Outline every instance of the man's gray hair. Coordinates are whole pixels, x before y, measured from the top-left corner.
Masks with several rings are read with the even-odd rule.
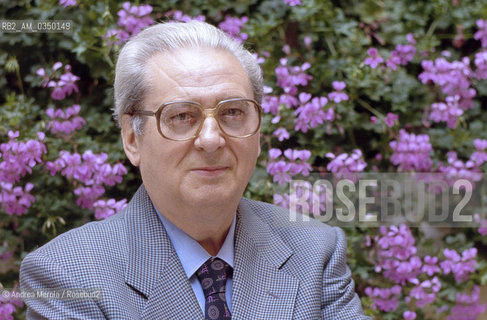
[[[251,83],[255,100],[260,104],[263,96],[263,82],[261,69],[254,57],[244,46],[219,29],[207,23],[194,20],[186,23],[173,22],[154,25],[142,31],[127,42],[120,52],[116,66],[114,87],[115,105],[113,116],[120,126],[122,115],[141,107],[140,104],[151,85],[146,82],[146,67],[150,58],[159,53],[176,53],[179,49],[197,48],[223,49],[233,54],[241,64],[246,72]],[[132,117],[132,125],[136,134],[142,134],[142,128],[143,122],[141,117]]]

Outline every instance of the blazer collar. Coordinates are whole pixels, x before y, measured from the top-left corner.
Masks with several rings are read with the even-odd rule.
[[[142,318],[147,319],[163,317],[169,319],[203,319],[204,317],[183,268],[147,193],[142,185],[129,203],[126,209],[126,233],[128,237],[128,264],[125,274],[125,282],[147,298]],[[296,278],[283,271],[282,267],[292,254],[291,250],[254,211],[250,200],[242,199],[237,210],[237,223],[235,233],[235,252],[232,297],[232,319],[256,319],[265,314],[268,318],[291,319],[299,282]],[[251,305],[249,298],[259,300]]]
[[[255,203],[246,199],[242,199],[239,205],[237,215],[237,223],[235,235],[235,263],[232,293],[232,319],[253,319],[262,318],[262,314],[271,319],[291,319],[300,280],[282,270],[283,265],[292,256],[292,251],[270,227],[267,223],[256,214]],[[276,213],[269,210],[265,215],[272,215]]]
[[[128,237],[128,264],[125,274],[125,282],[130,286],[145,296],[147,300],[142,316],[143,319],[154,319],[163,317],[169,319],[203,319],[203,315],[183,268],[147,193],[142,185],[127,206],[126,219],[126,233]]]

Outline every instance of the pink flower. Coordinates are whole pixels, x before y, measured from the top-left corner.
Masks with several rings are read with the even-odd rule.
[[[76,5],[77,4],[76,0],[59,0],[59,4],[65,7],[72,6]]]
[[[79,187],[74,190],[74,194],[78,197],[76,202],[79,207],[84,208],[92,209],[95,202],[104,194],[105,190],[105,188],[101,186],[97,185],[96,186],[88,187]]]
[[[463,293],[456,293],[456,305],[451,309],[451,313],[447,318],[447,320],[453,320],[464,319],[473,320],[478,318],[478,316],[484,313],[487,307],[487,303],[480,304],[480,286],[474,286],[471,294]]]
[[[289,195],[286,194],[282,195],[278,194],[274,194],[273,197],[273,202],[274,204],[285,208],[289,208]]]
[[[53,71],[56,71],[61,68],[63,64],[62,63],[58,61],[58,62],[55,63],[52,68]]]
[[[280,65],[275,70],[277,81],[277,85],[283,89],[285,93],[294,96],[296,95],[298,91],[297,86],[306,86],[311,79],[312,81],[312,76],[308,75],[305,71],[311,67],[311,63],[305,62],[301,67],[295,66],[287,66],[288,61],[285,57],[280,60]]]
[[[392,69],[393,70],[397,70],[397,64],[398,66],[401,62],[401,60],[399,56],[397,51],[392,51],[390,56],[386,61],[386,66]]]
[[[301,4],[301,0],[284,0],[284,3],[288,4],[290,6],[296,6]]]
[[[479,234],[483,235],[481,236],[486,236],[487,234],[487,219],[483,218],[478,214],[474,214],[474,220],[481,225],[479,226],[478,230]]]
[[[416,52],[416,48],[412,45],[397,45],[396,48],[395,52],[397,53],[397,57],[399,58],[399,64],[403,65],[407,65],[413,58]]]
[[[42,86],[45,87],[54,88],[50,96],[55,100],[63,100],[67,96],[71,95],[73,91],[78,92],[78,88],[75,82],[79,80],[80,78],[71,73],[71,66],[66,64],[64,73],[60,77],[58,81],[55,76],[57,71],[62,67],[62,62],[57,62],[52,66],[53,74],[49,77],[48,77],[44,68],[41,68],[36,71],[36,74],[40,76],[44,79]]]
[[[328,95],[328,98],[336,103],[340,103],[342,101],[346,101],[349,99],[348,95],[342,92],[342,91],[346,86],[345,82],[341,81],[335,81],[331,84],[335,90]]]
[[[477,162],[470,160],[464,162],[458,159],[456,152],[451,151],[447,153],[447,164],[439,163],[438,171],[446,174],[445,176],[449,184],[449,185],[453,186],[456,180],[461,179],[466,179],[472,183],[472,189],[474,186],[474,182],[480,181],[482,178],[482,174]]]
[[[417,249],[415,245],[415,240],[409,228],[402,223],[399,227],[394,225],[389,227],[382,226],[379,228],[381,235],[374,238],[378,246],[377,252],[378,262],[376,265],[376,272],[383,272],[384,277],[403,285],[408,281],[414,281],[421,272],[421,259],[416,255]]]
[[[293,175],[302,174],[306,176],[309,174],[312,169],[311,165],[307,161],[311,156],[311,151],[304,149],[305,150],[300,150],[286,149],[283,155],[291,161],[290,174]]]
[[[391,312],[397,309],[399,305],[399,296],[401,292],[401,288],[398,284],[390,288],[376,288],[368,287],[364,290],[366,295],[372,298],[372,309],[378,309],[385,312]]]
[[[279,184],[283,184],[289,182],[291,179],[289,172],[291,165],[282,160],[274,163],[270,163],[267,167],[267,171],[272,175],[273,175],[273,181],[278,183]]]
[[[457,282],[462,282],[467,280],[470,273],[474,272],[477,265],[477,261],[475,259],[477,253],[477,249],[473,247],[462,252],[461,256],[454,250],[446,249],[445,248],[443,252],[446,259],[439,264],[445,274],[453,273],[454,277]]]
[[[47,151],[45,144],[42,141],[44,137],[42,133],[38,133],[39,140],[30,140],[23,142],[18,142],[19,131],[15,132],[9,131],[8,133],[9,141],[0,145],[1,156],[0,169],[0,202],[4,211],[10,215],[21,215],[27,213],[28,208],[31,206],[35,199],[30,193],[34,186],[30,181],[23,186],[14,185],[20,182],[22,178],[28,174],[32,173],[32,168],[43,162],[42,157]]]
[[[49,82],[49,77],[48,77],[44,68],[39,68],[36,72],[37,75],[43,78],[44,82],[43,80],[42,86],[43,88],[47,87],[47,86]]]
[[[311,37],[307,36],[305,36],[303,41],[305,45],[305,46],[309,51],[311,48],[312,41]]]
[[[399,139],[390,142],[390,146],[394,152],[390,159],[393,164],[398,166],[398,170],[408,171],[412,170],[425,171],[431,168],[432,162],[430,155],[432,151],[432,147],[429,141],[429,136],[423,134],[417,135],[408,133],[402,128],[399,133]]]
[[[59,172],[68,179],[72,179],[74,185],[79,186],[74,190],[74,194],[78,196],[77,203],[80,207],[92,209],[95,202],[104,194],[105,190],[104,185],[112,186],[122,181],[122,176],[128,172],[122,164],[118,164],[111,165],[106,162],[108,157],[106,153],[95,154],[90,150],[85,151],[82,155],[76,153],[72,154],[66,151],[60,151],[58,159],[53,162],[47,162],[46,167],[50,172],[53,175]]]
[[[421,271],[425,273],[429,276],[431,276],[440,271],[440,269],[437,265],[438,261],[438,258],[436,257],[432,257],[428,255],[424,258],[424,263],[422,268]]]
[[[285,149],[284,155],[287,161],[281,157],[282,151],[278,149],[270,149],[269,152],[270,161],[267,167],[267,172],[273,176],[273,181],[282,184],[289,182],[292,176],[299,174],[306,176],[309,174],[312,169],[311,164],[307,162],[311,156],[311,152],[305,149],[301,150]]]
[[[68,96],[74,91],[78,92],[78,86],[74,83],[80,79],[79,77],[74,75],[68,70],[67,70],[64,74],[60,76],[60,81],[58,81],[62,84],[64,93]]]
[[[281,94],[279,98],[279,103],[285,105],[289,108],[292,108],[298,106],[299,103],[297,98],[289,94]]]
[[[81,129],[86,123],[84,119],[78,115],[80,111],[81,107],[78,105],[74,105],[68,108],[67,108],[65,113],[62,109],[55,109],[49,108],[45,113],[52,119],[47,125],[47,127],[53,134],[60,133],[67,135],[71,134],[73,131]]]
[[[64,99],[66,95],[65,92],[62,87],[62,82],[58,81],[59,82],[53,81],[49,81],[48,85],[46,86],[53,88],[54,88],[51,94],[51,97],[55,100],[62,100]]]
[[[282,151],[278,149],[277,149],[274,148],[269,150],[269,156],[271,160],[274,160],[278,158],[278,157],[282,155]]]
[[[244,16],[239,18],[238,17],[234,17],[227,15],[224,21],[219,24],[219,28],[226,32],[227,33],[233,38],[239,41],[240,42],[247,40],[248,36],[246,33],[242,33],[241,30],[245,24],[246,23],[248,22],[248,17]]]
[[[94,203],[93,206],[95,209],[95,218],[98,219],[105,219],[109,217],[118,212],[127,206],[127,200],[125,199],[121,199],[123,200],[117,202],[115,199],[110,199],[108,200],[99,200]]]
[[[446,97],[446,104],[442,102],[440,103],[433,103],[431,106],[431,112],[429,118],[435,122],[446,122],[449,128],[455,129],[458,118],[463,114],[463,110],[460,108],[459,103],[460,97],[457,95],[453,97]]]
[[[325,97],[315,97],[311,100],[311,94],[306,93],[302,92],[299,97],[300,106],[296,109],[295,114],[297,116],[295,119],[295,130],[305,132],[310,128],[314,128],[321,124],[325,121],[334,121],[334,112],[333,108],[328,108],[325,112],[324,108],[328,102],[328,99]]]
[[[272,113],[270,114],[277,115],[279,112],[279,104],[280,106],[279,98],[275,96],[264,96],[262,103],[262,108],[265,113]]]
[[[343,153],[337,156],[332,153],[327,153],[325,157],[332,159],[327,165],[327,169],[338,176],[338,178],[342,178],[349,179],[353,181],[357,181],[358,177],[358,173],[363,171],[367,165],[363,159],[361,150],[355,148],[351,154]]]
[[[12,320],[15,318],[11,315],[16,312],[16,308],[18,307],[22,307],[23,303],[21,299],[10,297],[8,298],[4,297],[0,297],[0,318],[3,319],[8,320]],[[18,291],[18,288],[14,288],[15,291]]]
[[[439,57],[435,61],[425,60],[422,61],[422,66],[424,70],[418,77],[424,84],[432,83],[438,86],[446,97],[458,97],[458,107],[464,110],[466,110],[473,107],[473,99],[476,95],[476,91],[471,87],[471,78],[475,75],[470,67],[470,61],[468,57],[464,57],[461,61],[448,62],[444,57]]]
[[[475,54],[475,58],[474,62],[477,69],[476,72],[476,77],[481,80],[486,79],[487,79],[487,51],[483,51]]]
[[[416,300],[416,305],[421,308],[425,306],[434,302],[436,298],[436,295],[439,291],[441,287],[441,284],[437,277],[430,280],[426,280],[420,283],[410,291],[409,295],[406,299],[407,301],[413,298]]]
[[[253,53],[252,56],[254,57],[258,64],[263,64],[266,60],[267,59],[263,57],[258,55],[257,53]]]
[[[276,129],[273,133],[274,136],[278,137],[278,140],[281,141],[285,140],[290,138],[290,134],[289,133],[286,129],[281,127],[281,128]]]
[[[132,36],[138,34],[142,29],[151,25],[154,23],[154,20],[149,16],[153,9],[151,5],[139,5],[141,6],[132,5],[128,2],[123,2],[122,9],[117,12],[119,17],[118,24],[119,28],[115,30],[109,30],[102,38],[109,38],[108,43],[111,44],[112,42],[111,38],[116,36],[117,40],[113,41],[114,44],[118,44],[125,41]]]
[[[408,310],[403,313],[404,320],[412,320],[416,319],[416,313],[414,311],[410,311]]]
[[[23,189],[21,186],[14,187],[11,183],[0,182],[0,203],[2,204],[2,208],[7,214],[12,215],[22,215],[28,212],[27,210],[32,204],[35,200],[34,196],[29,193],[32,189],[34,187],[32,183],[27,183]]]
[[[479,19],[476,23],[479,29],[474,35],[474,39],[479,40],[481,41],[482,47],[487,47],[487,20],[483,20]]]
[[[397,123],[399,118],[397,117],[399,116],[393,113],[388,113],[385,118],[385,124],[389,127],[393,127],[395,123]]]
[[[178,10],[174,11],[172,12],[174,13],[168,13],[168,17],[172,15],[172,20],[170,21],[188,22],[192,20],[203,21],[205,21],[205,17],[202,15],[197,16],[193,17],[186,15],[181,11]]]
[[[367,51],[369,57],[366,58],[364,62],[365,65],[369,65],[372,69],[375,69],[378,65],[384,61],[382,57],[378,55],[378,50],[375,48],[369,48]]]

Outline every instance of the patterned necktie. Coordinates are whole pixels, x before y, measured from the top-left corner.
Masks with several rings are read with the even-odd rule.
[[[231,277],[232,273],[232,268],[222,260],[218,258],[212,257],[205,262],[197,271],[197,276],[202,286],[205,297],[205,320],[216,320],[231,319],[231,315],[226,302],[225,288],[227,277]]]

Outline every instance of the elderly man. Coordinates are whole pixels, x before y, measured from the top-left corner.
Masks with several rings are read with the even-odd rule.
[[[61,235],[25,258],[21,270],[21,286],[23,290],[42,289],[101,289],[101,297],[70,299],[27,299],[28,318],[71,319],[322,319],[365,319],[345,260],[346,242],[342,231],[315,221],[298,223],[289,221],[289,212],[275,206],[242,198],[244,190],[253,172],[260,149],[259,134],[263,83],[260,68],[250,53],[220,30],[208,24],[195,22],[160,24],[146,29],[130,40],[121,51],[116,69],[115,90],[115,116],[121,126],[124,150],[131,163],[140,169],[143,184],[125,209],[104,221],[94,222]]]

